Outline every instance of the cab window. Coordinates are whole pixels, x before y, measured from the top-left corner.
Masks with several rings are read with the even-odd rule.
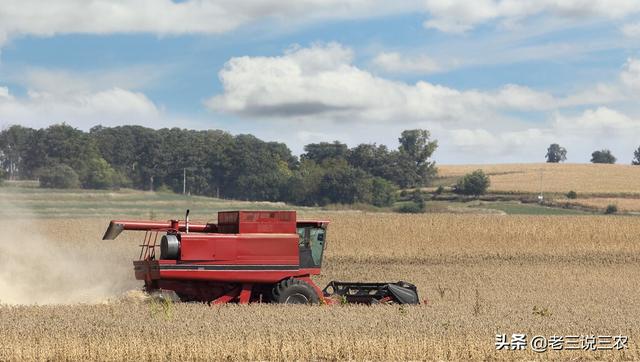
[[[319,266],[321,264],[323,251],[324,250],[326,229],[321,228],[307,226],[309,227],[298,227],[297,232],[299,236],[299,246],[302,248],[308,248],[311,250],[311,254],[314,264]]]

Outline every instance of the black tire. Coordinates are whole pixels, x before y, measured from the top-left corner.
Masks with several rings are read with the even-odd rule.
[[[157,281],[145,281],[143,288],[143,291],[149,294],[153,293],[155,291],[159,290],[158,284]]]
[[[289,278],[282,281],[275,285],[272,292],[273,302],[285,304],[319,304],[319,297],[313,287],[304,281],[299,279]]]

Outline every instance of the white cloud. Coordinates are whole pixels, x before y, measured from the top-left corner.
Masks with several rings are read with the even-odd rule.
[[[622,33],[626,36],[630,38],[640,38],[640,22],[636,22],[638,23],[633,23],[625,24],[622,28]]]
[[[18,84],[26,89],[26,95],[12,94],[10,88],[0,86],[0,120],[5,124],[22,124],[37,127],[45,126],[54,122],[63,122],[86,129],[96,124],[113,125],[128,123],[156,125],[158,121],[166,119],[163,110],[155,104],[143,93],[134,89],[146,86],[160,74],[160,70],[146,66],[135,66],[127,68],[109,70],[102,72],[71,72],[67,70],[40,68],[24,68],[11,70],[7,79],[12,82]]]
[[[505,162],[542,162],[545,148],[552,143],[559,143],[569,149],[569,162],[588,162],[590,153],[595,149],[610,148],[623,164],[631,159],[632,152],[637,148],[640,135],[640,119],[635,119],[616,110],[606,107],[598,107],[573,116],[556,113],[549,124],[540,124],[540,128],[531,128],[511,130],[505,130],[487,125],[492,128],[460,128],[440,133],[440,143],[448,153],[461,155],[464,162],[486,162],[487,154],[494,160]],[[454,158],[452,162],[457,162]]]
[[[574,145],[587,149],[605,146],[615,149],[628,149],[635,147],[640,133],[640,119],[635,119],[616,110],[606,107],[599,107],[595,109],[587,109],[583,113],[573,116],[568,116],[558,113],[554,115],[550,124],[539,128],[530,128],[522,130],[507,131],[481,128],[471,129],[453,129],[444,136],[449,138],[451,144],[461,150],[469,152],[487,152],[493,154],[499,154],[508,150],[518,150],[519,157],[523,157],[529,150],[540,150],[554,142],[559,142],[566,145]],[[587,153],[583,153],[583,161]]]
[[[379,142],[390,140],[403,129],[419,127],[430,129],[440,141],[443,154],[464,155],[464,160],[475,160],[474,155],[492,154],[496,160],[507,161],[541,160],[540,149],[544,150],[550,143],[559,142],[574,146],[576,156],[572,161],[589,161],[578,158],[603,144],[603,136],[615,137],[618,148],[604,144],[622,153],[640,137],[639,120],[604,105],[609,104],[632,104],[638,93],[629,90],[637,84],[639,61],[629,58],[622,71],[619,80],[604,84],[595,84],[565,95],[556,95],[515,84],[507,84],[495,90],[461,90],[421,81],[411,84],[377,76],[354,65],[354,53],[338,43],[312,45],[308,48],[292,48],[280,56],[231,58],[219,74],[223,88],[222,93],[205,102],[213,110],[238,115],[242,119],[277,119],[288,124],[287,128],[301,140],[334,138],[346,141],[351,134],[358,134],[356,138]],[[327,129],[339,129],[343,136],[326,134],[318,125],[325,125]],[[581,114],[571,115],[578,106],[593,106]],[[533,118],[520,119],[517,112],[533,112]]]
[[[533,128],[515,131],[491,131],[481,128],[475,129],[454,129],[448,132],[444,136],[452,146],[463,152],[497,155],[511,152],[519,155],[526,154],[529,149],[533,150],[539,145],[543,145],[551,139],[551,135],[548,130],[543,129]]]
[[[616,134],[619,136],[635,136],[640,135],[640,120],[633,119],[626,115],[615,110],[605,107],[599,107],[594,110],[590,109],[585,111],[580,115],[576,117],[565,117],[557,114],[554,124],[555,129],[560,132],[569,131],[596,135],[609,134]]]
[[[422,55],[411,57],[395,52],[381,52],[373,60],[373,64],[379,68],[387,72],[398,73],[410,73],[425,74],[437,72],[443,69],[436,60],[426,55]]]
[[[89,93],[111,88],[134,89],[139,89],[147,87],[158,80],[167,71],[161,67],[148,65],[140,65],[97,71],[70,71],[66,69],[37,68],[23,67],[14,68],[6,72],[6,79],[30,89],[60,94],[65,93]]]
[[[494,120],[500,118],[496,111],[505,109],[522,110],[536,110],[554,108],[555,101],[551,95],[516,85],[508,85],[494,92],[483,92],[474,90],[462,91],[422,81],[413,84],[409,84],[378,77],[353,65],[353,52],[336,42],[325,45],[317,44],[307,48],[296,48],[276,57],[240,57],[229,60],[219,75],[225,92],[208,100],[207,105],[214,110],[254,117],[269,117],[303,119],[308,118],[321,118],[326,120],[417,121],[480,122],[489,119]]]
[[[306,0],[288,1],[270,0],[264,1],[242,0],[192,0],[177,2],[170,0],[61,0],[51,1],[29,0],[3,0],[0,6],[0,41],[8,36],[23,35],[48,36],[72,33],[101,34],[142,32],[163,35],[200,33],[205,34],[217,34],[227,32],[245,24],[267,18],[284,20],[288,23],[331,18],[357,18],[419,9],[419,1],[411,0],[397,3],[380,0]]]
[[[9,92],[9,89],[6,87],[0,87],[0,98],[3,98],[8,100],[12,99],[12,97]]]
[[[633,91],[640,92],[640,59],[631,58],[627,60],[627,61],[621,74],[621,79],[623,83]],[[636,99],[638,99],[637,94],[636,95]]]
[[[464,149],[471,150],[479,148],[486,148],[488,147],[493,148],[498,141],[498,137],[495,136],[490,132],[485,129],[454,129],[449,132],[451,138],[452,144],[459,148]]]
[[[591,17],[620,18],[640,11],[640,5],[637,0],[415,0],[392,1],[378,0],[302,0],[292,1],[270,0],[261,1],[247,0],[189,0],[180,2],[169,0],[60,0],[52,1],[30,0],[3,0],[0,4],[0,45],[9,37],[25,35],[42,36],[77,33],[89,34],[148,33],[163,35],[196,34],[219,34],[231,31],[241,26],[265,20],[274,20],[280,26],[330,19],[352,19],[411,12],[428,13],[430,17],[423,23],[426,27],[448,32],[464,32],[486,22],[497,20],[509,25],[522,19],[544,13],[552,16],[566,18],[586,18]]]
[[[580,89],[574,93],[570,94],[559,101],[559,106],[566,107],[578,106],[582,105],[605,104],[627,100],[629,96],[625,89],[618,83],[607,84],[603,83],[599,83],[584,89]]]
[[[161,117],[161,110],[143,94],[119,88],[106,89],[95,92],[57,92],[53,90],[29,90],[26,96],[20,97],[12,95],[7,87],[0,87],[0,118],[5,124],[19,124],[40,127],[56,122],[65,122],[81,128],[87,128],[97,124],[110,125],[127,123],[146,124],[151,125]]]
[[[556,101],[559,108],[586,105],[598,105],[609,104],[619,102],[638,102],[638,91],[640,91],[640,60],[633,58],[629,58],[623,67],[618,80],[610,83],[598,83],[576,91]]]
[[[543,110],[552,109],[557,107],[557,102],[551,94],[534,90],[530,88],[513,84],[508,84],[501,89],[497,94],[488,97],[487,102],[489,103],[494,102],[496,107],[500,108],[526,111],[529,110]]]
[[[493,19],[499,16],[498,4],[491,0],[464,1],[450,0],[446,1],[438,0],[426,0],[426,7],[433,17],[424,23],[425,27],[437,29],[446,32],[464,32],[469,30],[476,25]]]
[[[510,25],[522,19],[540,14],[568,18],[621,18],[634,13],[640,12],[640,2],[635,0],[500,0],[426,0],[426,8],[432,17],[424,22],[424,26],[428,28],[434,28],[444,32],[452,32],[456,33],[465,32],[479,25],[490,21],[499,20],[506,24]]]

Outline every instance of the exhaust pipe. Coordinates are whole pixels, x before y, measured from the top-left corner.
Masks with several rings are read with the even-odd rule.
[[[185,223],[185,231],[188,235],[189,231],[189,216],[190,210],[188,209],[186,210]]]

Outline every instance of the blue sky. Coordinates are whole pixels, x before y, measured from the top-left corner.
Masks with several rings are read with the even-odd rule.
[[[622,163],[629,163],[640,140],[640,2],[636,0],[481,0],[470,2],[459,0],[386,1],[370,0],[233,1],[107,0],[62,0],[49,3],[7,0],[0,3],[0,126],[19,124],[36,127],[62,122],[87,130],[95,125],[139,124],[151,127],[218,128],[234,134],[251,133],[263,139],[285,142],[298,155],[306,143],[337,140],[353,145],[376,142],[395,147],[402,129],[428,128],[441,145],[434,156],[438,163],[543,162],[547,145],[557,142],[568,149],[568,162],[587,162],[594,149],[610,148]]]

